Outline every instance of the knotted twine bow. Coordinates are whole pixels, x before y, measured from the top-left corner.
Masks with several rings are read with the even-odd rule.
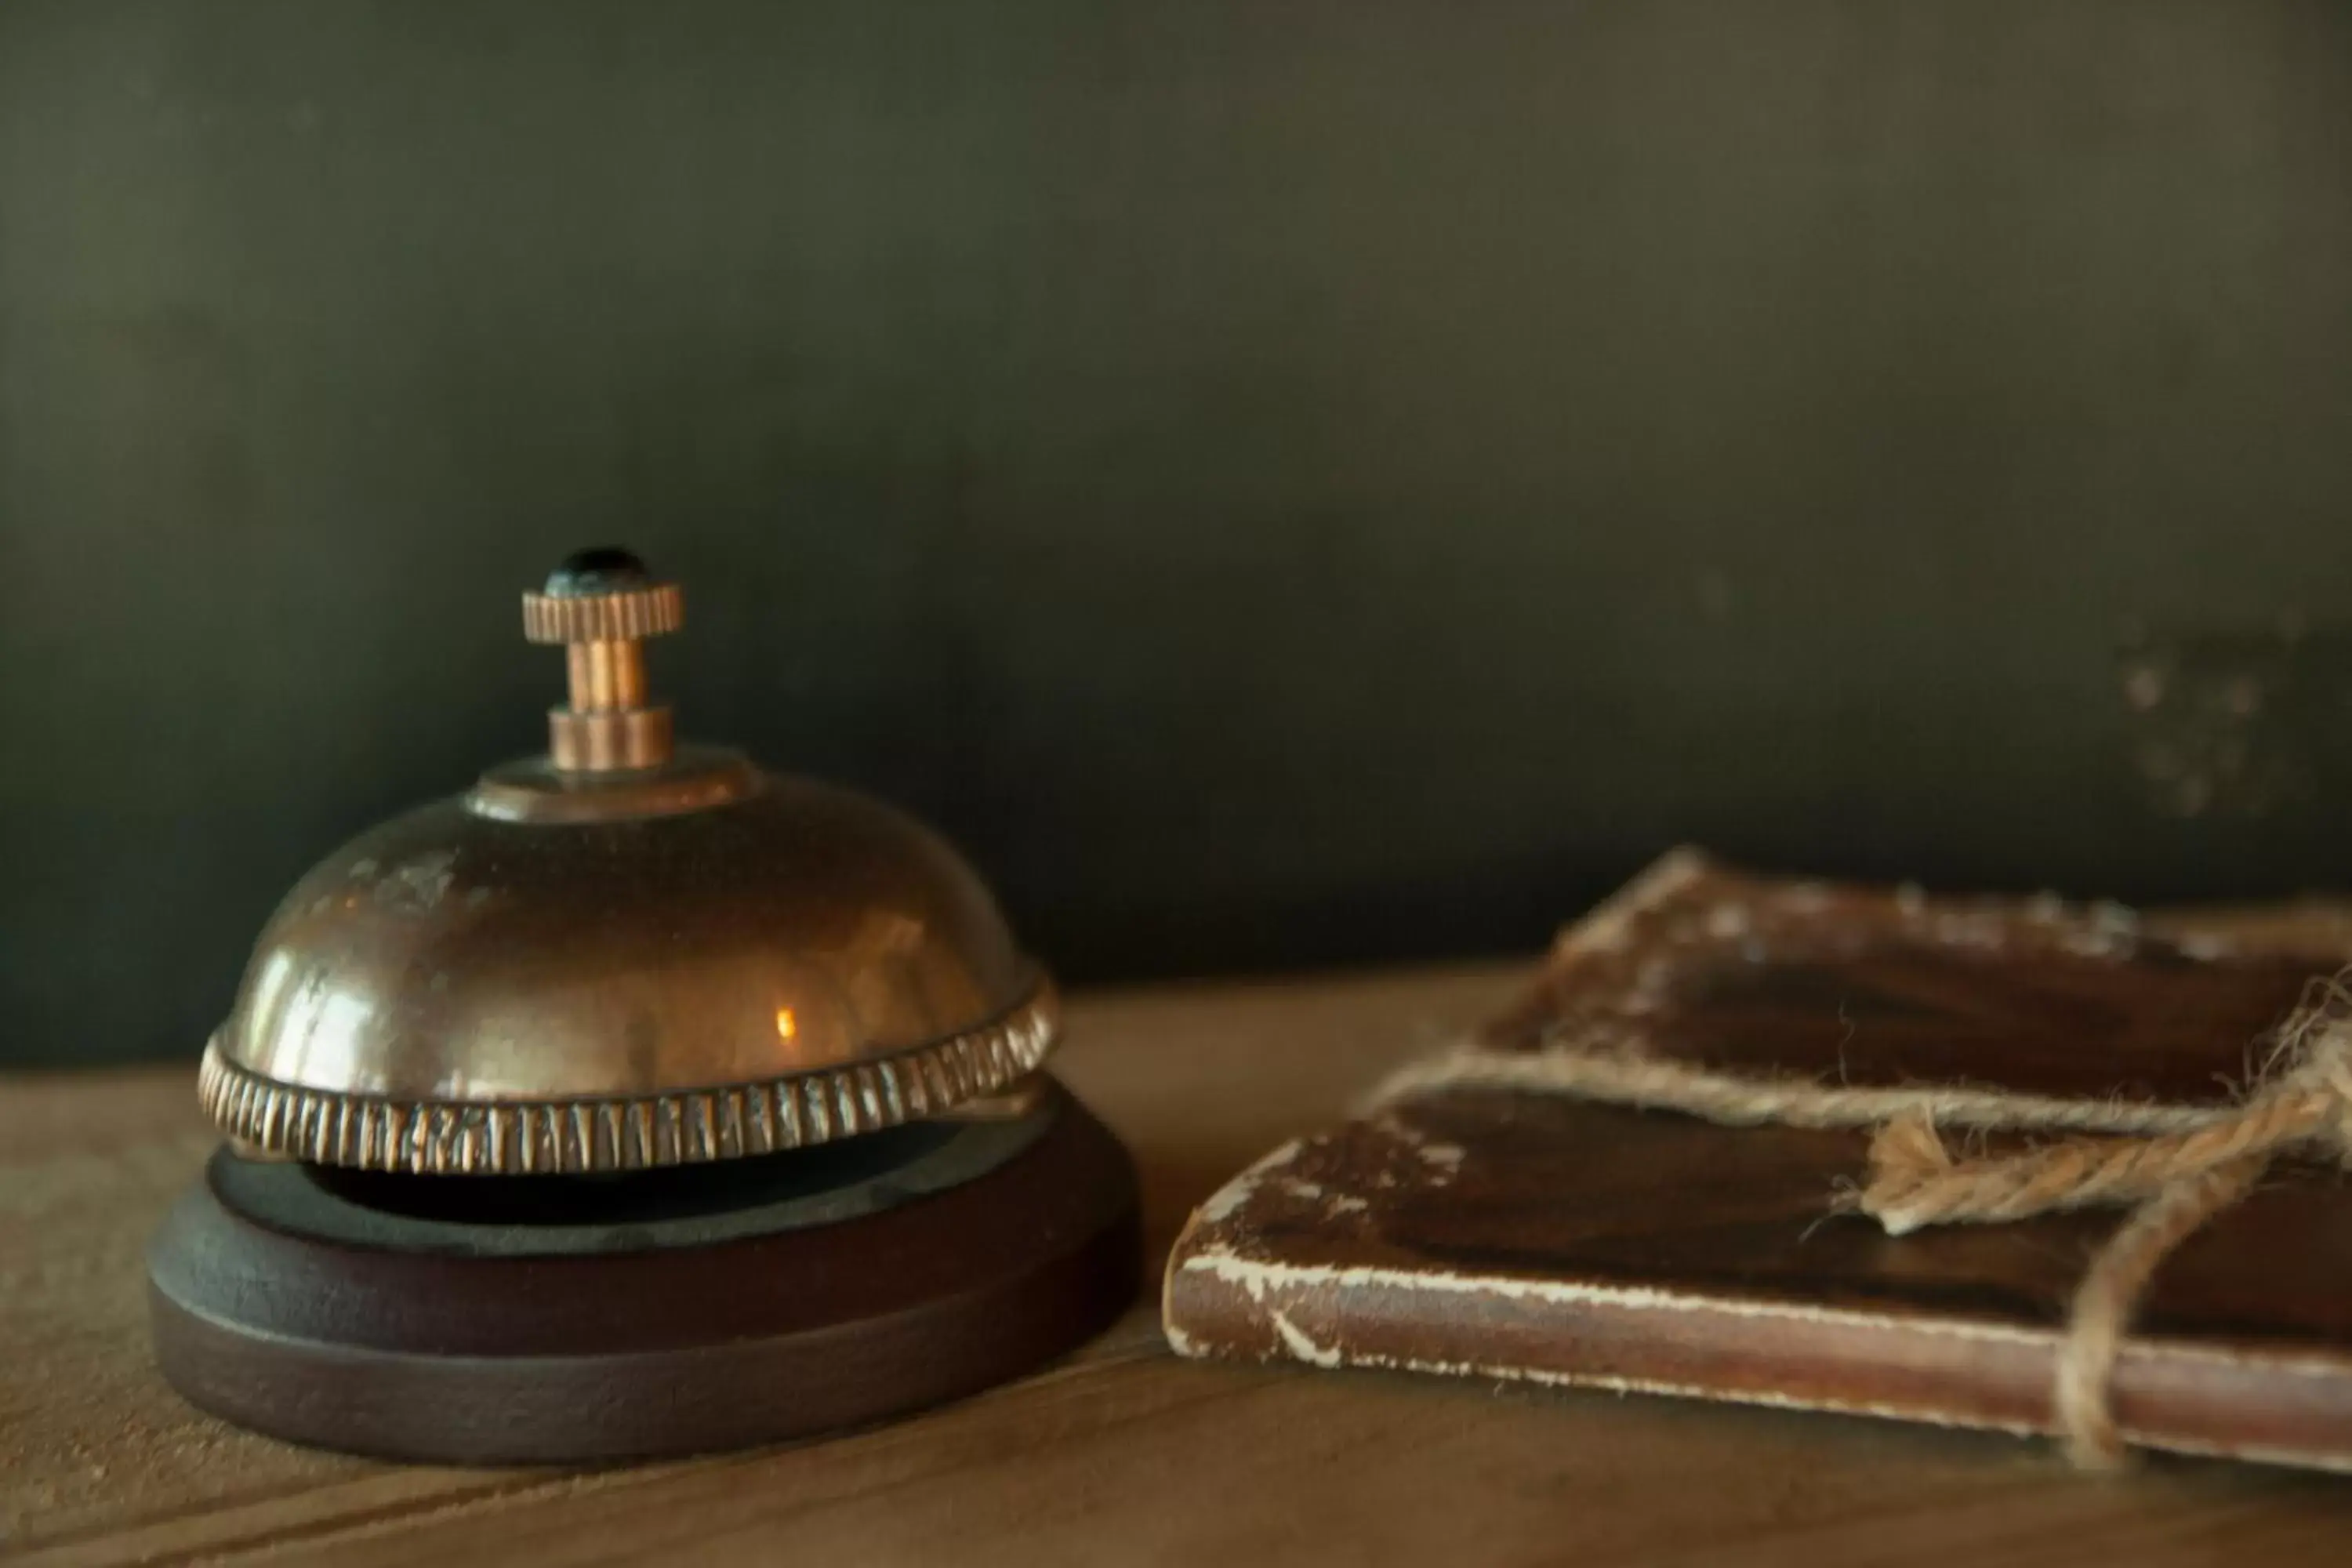
[[[1528,1089],[1637,1108],[1677,1110],[1724,1125],[1874,1130],[1864,1183],[1835,1200],[1836,1209],[1867,1215],[1895,1237],[1934,1224],[2008,1222],[2074,1208],[2128,1205],[2133,1211],[2095,1256],[2074,1294],[2053,1382],[2053,1412],[2077,1464],[2111,1468],[2125,1453],[2107,1395],[2113,1370],[2135,1306],[2161,1260],[2187,1236],[2252,1190],[2276,1157],[2296,1154],[2352,1165],[2352,968],[2331,980],[2315,981],[2249,1089],[2233,1103],[2197,1106],[2058,1099],[1964,1086],[1855,1088],[1784,1078],[1741,1078],[1622,1050],[1554,1045],[1536,1053],[1507,1053],[1473,1047],[1404,1070],[1381,1088],[1375,1104],[1447,1086]],[[1943,1130],[2085,1133],[2012,1152],[1956,1156],[1940,1134]]]

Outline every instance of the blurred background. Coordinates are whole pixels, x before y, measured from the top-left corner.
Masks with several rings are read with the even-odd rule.
[[[1769,868],[2149,900],[2270,895],[2347,882],[2352,677],[2352,8],[2326,0],[1777,0],[1773,5],[1389,0],[715,0],[679,4],[5,1],[0,36],[0,1058],[25,1065],[194,1054],[277,896],[340,838],[541,743],[562,659],[520,643],[515,595],[573,545],[625,542],[688,584],[688,632],[652,651],[684,731],[887,795],[944,827],[990,874],[1031,945],[1079,982],[1523,951],[1665,846],[1687,839]]]

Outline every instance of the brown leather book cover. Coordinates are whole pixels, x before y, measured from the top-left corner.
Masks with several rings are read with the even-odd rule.
[[[2043,1434],[2065,1425],[2056,1390],[2087,1269],[2131,1220],[2132,1205],[2071,1208],[1995,1223],[1938,1224],[1898,1235],[1853,1204],[1874,1150],[1869,1129],[1717,1122],[1514,1083],[1512,1067],[1568,1048],[1754,1081],[1908,1093],[1927,1086],[2084,1106],[2092,1119],[2156,1108],[2226,1120],[2243,1105],[2283,1026],[2346,955],[2335,940],[2149,931],[2127,910],[2035,900],[1947,899],[1743,876],[1680,851],[1564,934],[1523,1001],[1465,1045],[1485,1070],[1408,1072],[1350,1121],[1277,1148],[1197,1210],[1169,1261],[1163,1306],[1168,1340],[1181,1354],[1390,1369],[1692,1395]],[[2198,1453],[2352,1468],[2352,1193],[2328,1162],[2326,1134],[2254,1167],[2247,1194],[2182,1228],[2128,1302],[2097,1391],[2121,1442]],[[1952,1158],[2050,1147],[2043,1133],[1952,1133]]]

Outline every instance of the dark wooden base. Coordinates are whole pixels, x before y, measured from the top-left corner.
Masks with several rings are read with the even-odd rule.
[[[348,1451],[437,1462],[580,1462],[681,1454],[810,1436],[908,1413],[1010,1378],[1090,1338],[1133,1300],[1140,1266],[1133,1165],[1112,1134],[1065,1094],[1042,1136],[1009,1161],[961,1184],[856,1218],[705,1245],[560,1256],[467,1256],[353,1245],[269,1227],[231,1206],[208,1182],[181,1200],[150,1248],[150,1289],[157,1357],[167,1380],[195,1405],[273,1436]]]

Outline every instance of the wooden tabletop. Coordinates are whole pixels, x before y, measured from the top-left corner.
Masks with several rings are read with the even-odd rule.
[[[402,1468],[293,1448],[229,1428],[181,1405],[148,1364],[142,1263],[145,1237],[214,1144],[194,1108],[192,1067],[83,1077],[0,1078],[0,1557],[33,1564],[238,1562],[430,1564],[614,1562],[936,1563],[1327,1562],[1875,1564],[1909,1558],[2007,1564],[2343,1563],[2352,1552],[2352,1481],[2276,1470],[2158,1458],[2118,1478],[2081,1477],[2035,1443],[1842,1417],[1433,1378],[1187,1364],[1169,1354],[1148,1301],[1090,1349],[1029,1380],[912,1421],[820,1444],[591,1474]],[[1130,1142],[1144,1172],[1150,1246],[1161,1257],[1191,1205],[1277,1142],[1326,1120],[1385,1069],[1497,1007],[1524,964],[1098,993],[1073,999],[1064,1078]]]

